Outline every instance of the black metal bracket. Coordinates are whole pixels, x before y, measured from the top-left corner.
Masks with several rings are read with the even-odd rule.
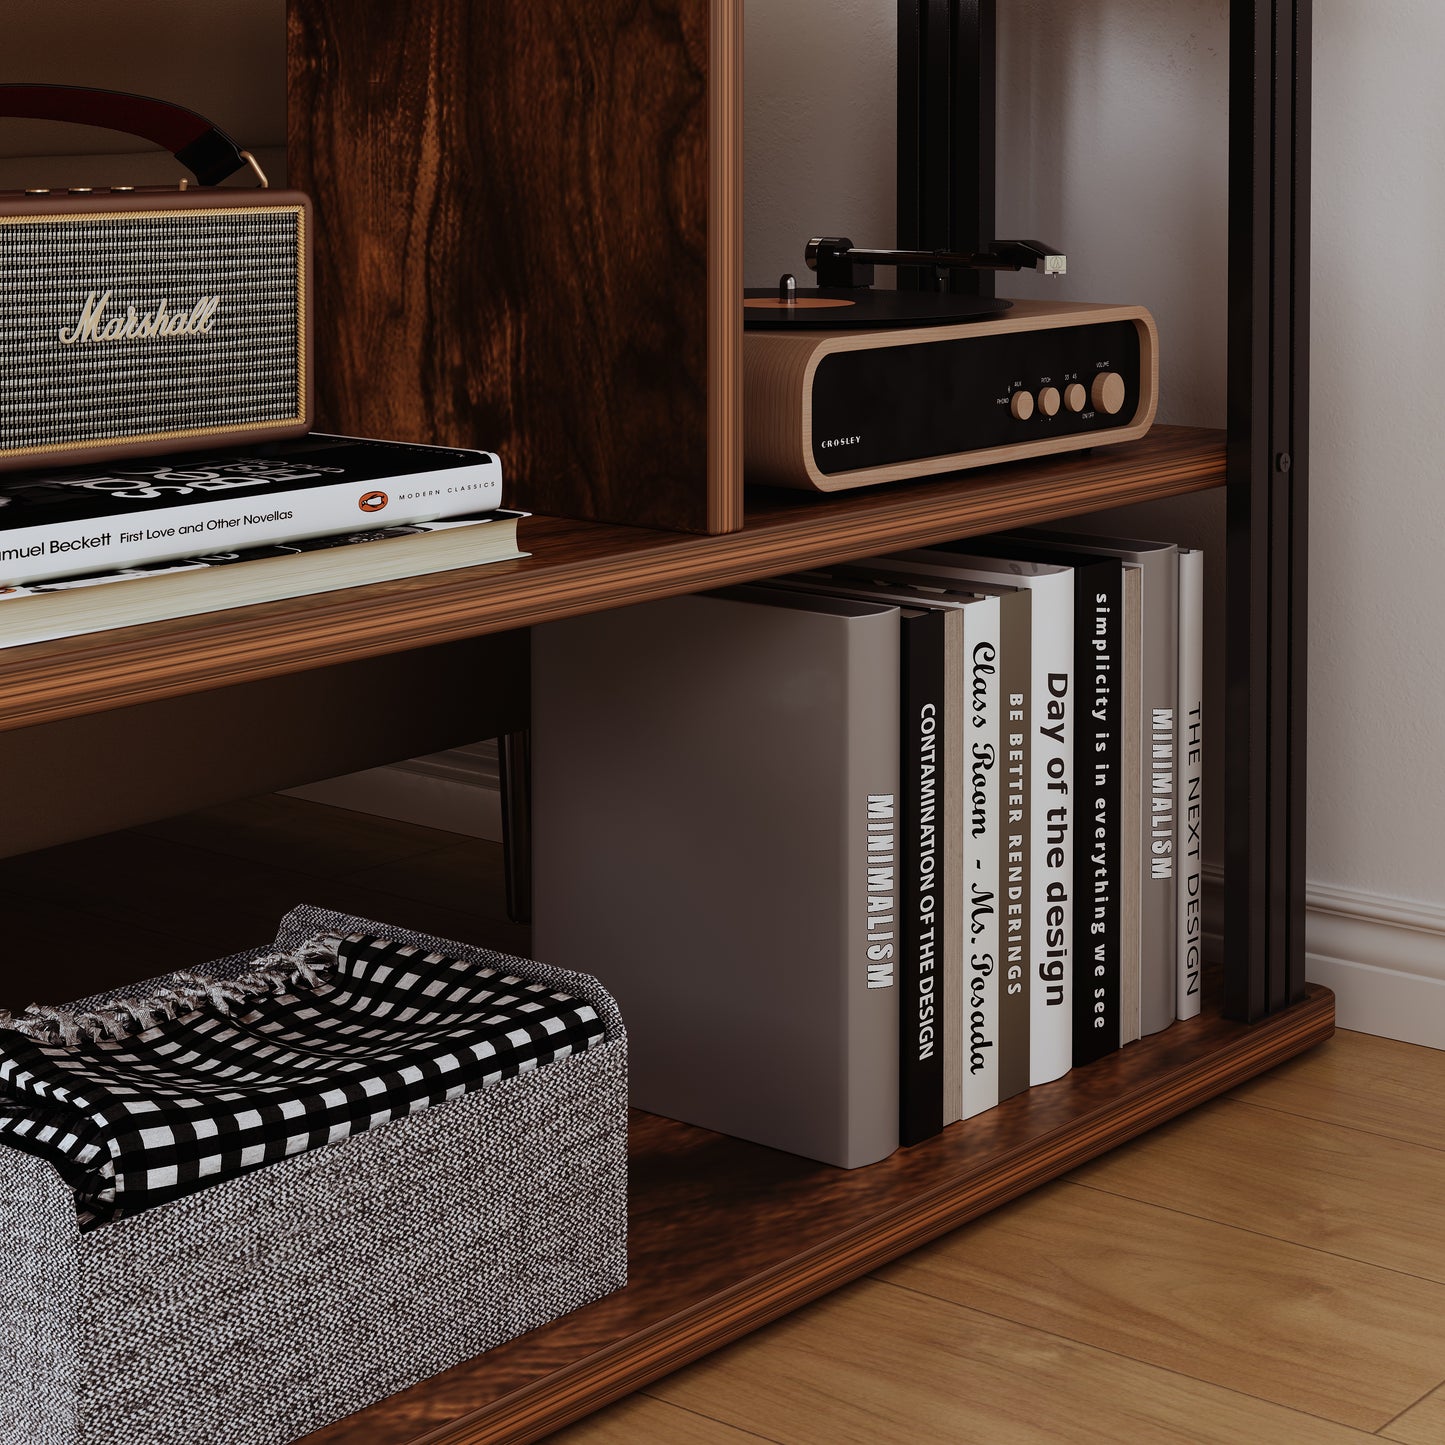
[[[526,925],[532,921],[531,774],[531,738],[529,728],[505,734],[499,739],[500,793],[507,914],[512,922]]]

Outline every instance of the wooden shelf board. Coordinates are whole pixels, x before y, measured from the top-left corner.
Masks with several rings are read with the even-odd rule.
[[[1328,1038],[1333,1033],[1333,994],[1312,986],[1305,1001],[1262,1023],[1247,1027],[1209,1013],[1142,1041],[867,1169],[846,1172],[648,1115],[634,1115],[632,1136],[630,1283],[626,1289],[306,1438],[306,1445],[523,1445],[919,1246]]]
[[[750,497],[745,529],[721,536],[696,536],[541,517],[523,523],[521,544],[533,555],[523,559],[11,649],[0,655],[0,731],[543,622],[581,613],[771,576],[784,571],[1218,486],[1225,480],[1223,432],[1160,426],[1143,440],[1096,452],[986,469],[949,479],[822,497],[762,492]]]

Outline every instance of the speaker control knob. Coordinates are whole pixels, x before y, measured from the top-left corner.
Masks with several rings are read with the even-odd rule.
[[[1066,387],[1063,394],[1064,404],[1068,411],[1075,414],[1081,413],[1085,409],[1087,402],[1087,392],[1082,384],[1075,382]]]
[[[1118,414],[1124,406],[1126,389],[1123,378],[1117,373],[1109,371],[1097,373],[1092,383],[1091,394],[1094,409],[1112,416]]]
[[[1052,386],[1046,386],[1038,393],[1038,403],[1039,409],[1044,416],[1052,418],[1057,415],[1060,409],[1061,400],[1059,390]]]
[[[1012,394],[1009,404],[1011,415],[1017,420],[1026,421],[1032,417],[1034,410],[1034,401],[1030,392],[1023,390],[1018,390]]]

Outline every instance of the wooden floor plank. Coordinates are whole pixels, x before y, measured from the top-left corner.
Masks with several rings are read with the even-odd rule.
[[[6,950],[0,972],[0,1008],[19,1011],[34,1003],[53,1004],[101,992],[135,981],[193,965],[197,961],[195,945],[146,927],[143,919],[124,925],[104,915],[71,906],[60,908],[52,901],[22,892],[0,891],[0,918]]]
[[[901,1440],[926,1445],[1029,1445],[1033,1442],[1110,1445],[1146,1441],[1153,1445],[1238,1445],[1242,1442],[1296,1442],[1300,1445],[1342,1445],[1369,1437],[1345,1427],[957,1305],[952,1306],[876,1281],[859,1283],[652,1387],[656,1396],[790,1445],[870,1445]]]
[[[1235,1097],[1291,1114],[1445,1149],[1445,1052],[1366,1034],[1340,1032],[1335,1039],[1237,1089]]]
[[[725,1445],[754,1445],[764,1437],[645,1395],[633,1395],[606,1410],[547,1438],[546,1445]]]
[[[1060,1182],[878,1272],[877,1277],[1255,1396],[1367,1430],[1375,1430],[1438,1383],[1445,1364],[1445,1286],[1071,1184]]]
[[[89,910],[130,926],[142,926],[199,945],[198,958],[211,957],[263,941],[265,919],[272,923],[294,903],[309,900],[296,896],[305,879],[295,871],[251,860],[237,859],[138,833],[119,833],[89,839],[8,859],[0,863],[0,888],[25,894],[62,911],[79,895]]]
[[[1402,1442],[1406,1445],[1438,1445],[1445,1440],[1445,1383],[1402,1414],[1378,1433],[1381,1438]]]
[[[434,853],[456,841],[455,834],[279,795],[272,795],[240,801],[135,828],[138,834],[270,866],[295,869],[322,877],[342,877]]]
[[[435,852],[459,843],[456,836],[278,796],[176,819],[173,827],[118,832],[0,861],[0,901],[14,956],[45,963],[43,972],[32,964],[22,973],[0,976],[0,1007],[21,1008],[32,1002],[59,1003],[268,942],[282,916],[299,903],[310,903],[413,929],[526,955],[530,933],[506,921],[500,847],[480,840],[465,840],[464,855],[448,856],[451,891],[411,886],[411,896],[388,889],[388,869],[405,869],[420,846]],[[57,920],[66,918],[72,946],[56,948]],[[422,869],[397,875],[404,882],[425,875]],[[266,845],[272,834],[281,840],[274,849]]]
[[[395,860],[359,872],[347,880],[360,887],[375,887],[432,909],[443,908],[468,911],[489,919],[491,925],[486,945],[525,956],[530,948],[530,928],[510,923],[504,916],[505,882],[502,852],[498,845],[452,835],[438,835],[447,839],[443,847],[417,856]]]
[[[1071,1179],[1109,1192],[1445,1283],[1445,1235],[1441,1229],[1441,1203],[1445,1198],[1445,1151],[1277,1112],[1233,1099],[1198,1109],[1178,1125],[1165,1126],[1130,1147],[1076,1170]]]

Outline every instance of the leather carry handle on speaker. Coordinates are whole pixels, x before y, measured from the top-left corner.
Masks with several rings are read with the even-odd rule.
[[[39,84],[0,84],[0,117],[81,124],[126,133],[167,149],[204,186],[214,186],[249,165],[264,188],[269,184],[251,152],[242,149],[225,131],[199,114],[173,103],[125,92],[79,87]]]
[[[47,188],[0,194],[0,472],[198,450],[224,450],[306,434],[312,423],[311,313],[312,219],[309,199],[299,192],[271,190],[254,157],[211,121],[179,105],[126,93],[51,85],[0,85],[0,118],[56,120],[122,131],[164,147],[202,184],[173,187]],[[259,188],[219,187],[219,183],[249,165]]]

